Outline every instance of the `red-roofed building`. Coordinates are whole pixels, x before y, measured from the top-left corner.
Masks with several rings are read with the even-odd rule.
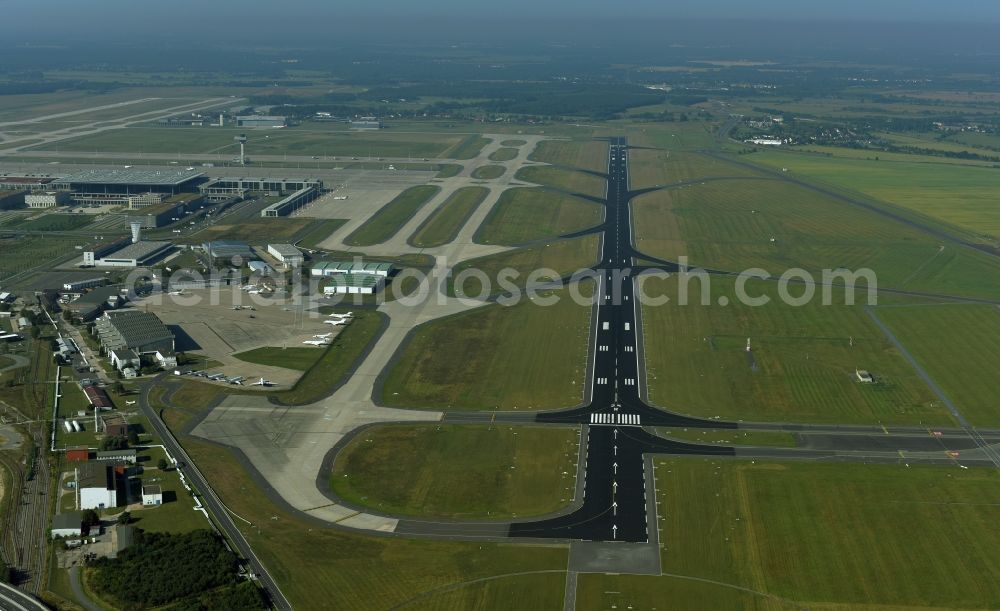
[[[94,386],[87,386],[83,389],[91,404],[97,409],[112,409],[114,406],[110,398],[107,394],[104,389]]]

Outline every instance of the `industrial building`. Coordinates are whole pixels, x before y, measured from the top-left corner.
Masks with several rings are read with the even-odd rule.
[[[385,278],[392,274],[394,267],[392,263],[378,262],[365,262],[361,260],[355,261],[335,261],[319,262],[313,265],[311,269],[311,275],[317,277],[350,274],[355,275],[373,275]]]
[[[128,435],[129,425],[123,416],[114,412],[113,414],[102,415],[100,419],[101,425],[101,429],[107,437],[124,437]]]
[[[95,462],[81,463],[75,470],[76,476],[77,503],[78,509],[105,509],[119,506],[119,500],[124,500],[125,489],[114,466]]]
[[[272,268],[262,261],[251,261],[247,264],[252,274],[269,275],[273,272]]]
[[[71,201],[70,194],[64,191],[48,191],[44,192],[37,192],[25,194],[24,198],[24,202],[27,208],[34,209],[41,209],[55,207],[61,205],[68,205]]]
[[[74,201],[88,203],[105,203],[130,204],[129,197],[152,193],[172,195],[197,191],[197,185],[204,180],[204,173],[196,170],[146,170],[129,168],[110,170],[91,170],[78,172],[51,182],[51,188],[55,190],[71,191]]]
[[[64,310],[72,312],[75,318],[88,322],[96,318],[104,311],[118,308],[125,302],[118,286],[96,287],[81,297],[62,306]]]
[[[139,369],[143,363],[152,363],[164,368],[176,367],[175,345],[174,336],[164,324],[152,313],[131,309],[105,312],[96,322],[94,331],[98,338],[103,352],[108,355],[113,366],[120,370],[128,368]]]
[[[67,512],[57,513],[53,518],[50,533],[51,538],[70,537],[77,537],[82,536],[83,529],[82,524],[83,519],[81,511],[71,511]]]
[[[135,267],[146,266],[154,263],[173,251],[174,246],[171,242],[159,241],[140,241],[133,243],[129,243],[123,247],[108,253],[100,258],[92,259],[91,265],[98,267]],[[85,264],[87,264],[87,254],[85,251]]]
[[[384,285],[385,279],[384,277],[371,274],[344,274],[338,275],[330,276],[331,284],[323,288],[324,294],[374,294]]]
[[[161,487],[158,485],[153,484],[149,485],[143,485],[141,489],[142,497],[142,504],[145,506],[154,506],[161,505],[163,501],[163,497]]]
[[[82,266],[96,266],[96,260],[101,258],[106,255],[119,250],[131,242],[128,238],[123,238],[112,241],[100,243],[93,246],[88,250],[84,250]]]
[[[304,260],[302,252],[297,248],[290,244],[268,244],[267,249],[268,253],[274,257],[284,265],[286,269],[298,268],[303,264]]]
[[[74,292],[89,288],[98,287],[104,285],[107,280],[103,277],[97,277],[84,280],[74,281],[63,284],[63,290],[65,291]]]
[[[133,448],[129,449],[99,451],[95,453],[95,461],[100,462],[110,462],[121,463],[136,464],[137,460],[137,451]],[[127,427],[126,434],[127,436]]]
[[[287,118],[283,116],[249,115],[236,116],[236,127],[261,128],[274,128],[285,127],[287,124]]]
[[[255,258],[254,254],[250,246],[244,242],[229,240],[217,240],[203,243],[202,247],[207,256],[214,261],[220,259],[232,262],[235,257],[240,257],[247,262]]]

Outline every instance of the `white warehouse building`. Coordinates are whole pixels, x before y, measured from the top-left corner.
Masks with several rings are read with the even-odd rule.
[[[303,253],[297,248],[290,244],[268,244],[267,249],[268,253],[274,257],[284,265],[286,269],[296,268],[301,267],[304,261]]]
[[[50,191],[46,192],[27,193],[24,197],[25,204],[27,208],[36,209],[48,208],[66,204],[70,202],[70,193],[63,191]]]

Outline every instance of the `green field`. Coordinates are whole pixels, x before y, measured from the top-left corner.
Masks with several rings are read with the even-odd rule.
[[[320,244],[330,237],[334,232],[347,221],[344,219],[312,219],[308,230],[304,233],[299,234],[299,239],[296,244],[299,247],[313,250],[318,249]]]
[[[507,278],[513,286],[521,288],[526,286],[529,275],[536,271],[540,274],[535,282],[570,276],[583,269],[591,266],[597,261],[599,238],[596,234],[572,239],[559,240],[546,244],[538,244],[498,254],[465,261],[455,266],[449,292],[454,295],[454,282],[458,276],[467,270],[478,270],[487,276],[489,287],[484,287],[482,278],[475,272],[470,272],[463,278],[462,295],[474,297],[484,293],[491,295],[508,294],[512,292],[501,284],[500,279]]]
[[[879,287],[903,288],[939,294],[1000,297],[1000,259],[943,241],[918,229],[784,181],[740,179],[658,191],[637,198],[633,204],[633,224],[638,248],[645,253],[672,261],[686,255],[693,266],[736,271],[758,266],[777,276],[790,268],[801,267],[817,275],[823,269],[872,269],[877,275]]]
[[[492,180],[503,176],[506,171],[506,167],[499,165],[484,165],[476,168],[471,174],[472,178],[483,180]]]
[[[489,189],[482,187],[465,187],[457,190],[449,196],[447,200],[439,206],[409,240],[410,245],[420,248],[426,248],[440,246],[451,242],[457,235],[470,216],[485,199],[489,193]]]
[[[490,305],[422,325],[417,329],[386,377],[381,399],[390,406],[436,409],[489,410],[532,410],[574,406],[582,400],[589,335],[590,307],[575,304],[564,289],[548,293],[560,297],[556,305],[543,306],[526,299],[513,306]]]
[[[650,401],[667,409],[701,416],[743,420],[876,424],[880,423],[953,424],[946,411],[910,366],[865,314],[861,306],[823,305],[819,297],[800,307],[782,304],[774,284],[760,281],[747,283],[748,295],[771,297],[770,303],[757,307],[738,304],[733,279],[716,276],[711,278],[711,305],[701,305],[701,288],[697,278],[689,284],[689,305],[679,305],[680,282],[677,278],[644,280],[643,292],[651,298],[671,297],[667,305],[643,305],[642,316]],[[862,384],[855,379],[855,368],[871,370],[880,380],[877,384]],[[757,370],[752,369],[745,349],[748,336],[751,340]],[[732,301],[726,307],[716,305],[722,295]]]
[[[577,168],[599,172],[606,172],[608,168],[608,143],[599,141],[546,141],[540,142],[528,158],[532,160],[566,167]]]
[[[440,191],[440,187],[429,185],[421,185],[408,188],[383,207],[373,216],[345,239],[345,243],[354,246],[368,246],[384,242],[396,234],[417,212],[424,205]]]
[[[506,147],[498,149],[489,155],[490,161],[503,162],[512,160],[517,157],[519,152],[517,148],[508,148]]]
[[[23,231],[71,231],[83,228],[91,223],[94,219],[93,215],[77,214],[79,215],[65,214],[48,214],[32,220],[24,220],[21,222],[7,222],[3,226]]]
[[[233,355],[234,357],[247,362],[263,365],[281,367],[302,371],[306,371],[316,363],[325,351],[313,348],[297,347],[288,348],[274,347],[263,347]]]
[[[480,609],[527,608],[539,601],[552,601],[557,609],[561,607],[567,558],[567,546],[546,544],[525,545],[485,542],[467,542],[368,536],[333,528],[320,528],[275,505],[248,474],[239,460],[226,448],[184,435],[182,442],[228,507],[254,524],[243,528],[246,538],[295,608],[387,609],[468,608],[467,602]],[[509,591],[507,585],[540,589]],[[554,575],[547,579],[535,579],[532,574]]]
[[[504,191],[477,232],[476,242],[488,244],[514,245],[557,236],[592,227],[600,223],[603,217],[603,206],[573,196],[537,188],[512,188]]]
[[[684,151],[635,149],[628,153],[630,188],[637,189],[707,178],[728,177],[743,177],[759,175],[752,170],[697,153]]]
[[[657,433],[670,438],[707,444],[762,446],[793,447],[797,445],[793,434],[781,431],[720,429],[656,428]]]
[[[478,156],[483,148],[490,143],[489,139],[476,135],[469,135],[453,146],[449,149],[441,156],[446,158],[462,160],[472,159]]]
[[[527,141],[519,139],[507,139],[509,140],[504,140],[500,142],[501,146],[506,147],[519,147],[527,144]]]
[[[224,223],[214,224],[184,238],[184,242],[194,244],[201,244],[206,241],[223,240],[234,240],[247,242],[254,245],[263,245],[276,242],[294,242],[300,236],[309,234],[318,229],[317,224],[322,222],[315,219],[300,217],[259,218],[259,216],[239,220],[237,223]],[[338,219],[335,223],[344,223]],[[324,227],[332,226],[324,223]]]
[[[0,237],[0,282],[10,275],[37,268],[50,261],[67,256],[73,250],[75,245],[81,245],[81,238],[59,236],[32,237],[14,238]]]
[[[462,136],[450,134],[375,132],[340,132],[303,127],[278,130],[253,130],[230,128],[131,127],[123,129],[116,129],[40,146],[38,150],[53,150],[57,147],[60,152],[106,152],[220,154],[238,154],[238,148],[233,139],[241,133],[248,136],[248,155],[303,155],[353,157],[363,158],[396,157],[438,158],[453,150],[464,150]]]
[[[368,429],[353,439],[337,456],[330,476],[332,489],[345,500],[391,514],[456,519],[500,519],[548,514],[567,506],[572,500],[576,483],[576,465],[579,453],[579,429],[572,427],[551,427],[468,425],[385,425]],[[420,461],[395,460],[400,456],[420,456]]]
[[[1000,211],[995,204],[996,195],[1000,188],[1000,171],[992,168],[963,166],[954,164],[856,160],[804,154],[792,154],[777,152],[765,152],[753,155],[747,159],[776,168],[788,168],[789,172],[855,192],[950,224],[993,240],[1000,239]]]
[[[724,608],[784,608],[834,608],[838,604],[869,608],[996,608],[1000,603],[1000,586],[992,557],[1000,539],[1000,531],[993,526],[1000,515],[1000,474],[994,469],[959,470],[954,468],[793,462],[669,459],[657,460],[656,480],[664,578],[594,578],[602,586],[625,595],[616,601],[647,609],[659,601],[671,599],[671,608],[712,608],[713,601],[726,601]],[[590,583],[577,594],[589,609],[606,608],[608,594]],[[752,593],[778,598],[745,607],[734,603]],[[703,586],[689,582],[701,578]],[[743,594],[730,588],[746,588]]]
[[[974,424],[981,426],[1000,426],[1000,408],[993,376],[1000,366],[1000,311],[995,306],[970,304],[880,308],[876,310],[878,317],[893,330],[894,334],[954,403],[962,414]]]
[[[550,166],[526,166],[517,171],[515,178],[524,181],[561,190],[570,193],[586,195],[599,198],[605,198],[607,183],[603,178],[589,174]]]

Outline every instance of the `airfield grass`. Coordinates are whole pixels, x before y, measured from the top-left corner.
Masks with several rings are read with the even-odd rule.
[[[569,276],[594,264],[598,256],[599,237],[594,234],[582,237],[554,241],[546,244],[539,243],[494,255],[464,261],[454,267],[454,273],[449,279],[449,294],[456,294],[456,286],[464,296],[491,296],[513,293],[512,287],[523,288],[530,283],[537,283]],[[503,278],[507,280],[510,286],[502,285]]]
[[[560,609],[563,605],[565,582],[565,571],[550,570],[524,574],[511,574],[449,587],[422,597],[418,601],[399,607],[401,609],[418,609],[426,611],[472,610],[477,611],[528,609]]]
[[[436,178],[447,178],[456,176],[462,172],[464,166],[457,164],[443,164],[440,168],[436,175]]]
[[[48,214],[32,220],[27,220],[22,217],[10,222],[4,222],[2,226],[25,231],[71,231],[83,228],[94,220],[94,216],[88,215],[56,214]]]
[[[325,351],[320,349],[303,347],[282,348],[278,347],[263,347],[235,354],[233,356],[243,361],[261,365],[281,367],[301,371],[307,371],[318,361]]]
[[[238,153],[238,146],[234,144],[234,137],[244,134],[248,137],[248,155],[307,155],[369,158],[374,157],[441,157],[451,149],[464,150],[462,136],[451,134],[379,132],[338,132],[305,127],[276,130],[229,128],[130,127],[106,131],[39,146],[37,150],[58,150],[62,152],[170,153],[217,154]]]
[[[529,159],[550,164],[600,172],[606,172],[608,168],[608,153],[609,147],[607,142],[583,140],[566,141],[562,140],[546,140],[538,143],[534,151],[529,155]]]
[[[303,405],[313,403],[327,396],[333,387],[343,382],[351,369],[376,340],[383,326],[384,315],[374,311],[360,311],[355,313],[350,324],[334,337],[332,342],[325,351],[315,350],[320,356],[291,389],[270,394],[279,403],[286,405]]]
[[[656,428],[657,434],[680,440],[711,444],[761,446],[786,447],[793,447],[797,445],[793,434],[782,431],[750,430],[718,429],[703,429],[669,428]]]
[[[477,410],[534,410],[574,406],[582,400],[588,349],[590,307],[574,303],[566,288],[542,293],[560,298],[555,305],[542,306],[527,298],[512,306],[493,304],[419,326],[401,351],[398,359],[386,375],[381,400],[390,406],[435,409]]]
[[[739,420],[860,424],[953,424],[948,413],[907,362],[867,316],[861,305],[846,306],[839,291],[832,292],[832,305],[823,305],[820,296],[799,307],[782,303],[774,283],[753,280],[745,285],[748,295],[770,297],[768,304],[755,307],[739,303],[733,278],[712,276],[708,305],[703,305],[699,279],[689,282],[689,305],[679,304],[683,278],[645,278],[642,292],[652,299],[667,296],[672,301],[660,306],[647,299],[641,310],[650,401],[673,411]],[[874,384],[859,383],[854,372],[856,368],[872,371],[879,380]],[[720,296],[731,300],[728,306],[717,305]],[[746,353],[747,338],[751,338],[752,353]]]
[[[472,159],[478,156],[484,147],[490,143],[490,140],[478,135],[469,135],[446,151],[441,157],[453,159],[464,160]]]
[[[504,519],[548,514],[567,506],[573,499],[579,451],[579,429],[575,427],[543,427],[496,425],[400,425],[380,425],[366,430],[338,452],[330,477],[332,490],[347,501],[391,514],[454,519]],[[420,461],[396,461],[394,456],[420,456]]]
[[[252,527],[237,521],[253,548],[295,608],[387,609],[413,602],[408,608],[429,608],[419,603],[425,598],[432,602],[441,598],[447,602],[468,600],[459,591],[490,596],[474,602],[481,609],[504,608],[509,600],[531,600],[536,595],[548,600],[562,601],[563,581],[539,583],[530,580],[516,581],[545,591],[534,593],[532,589],[515,593],[500,589],[478,587],[476,583],[507,575],[545,571],[557,571],[564,575],[568,554],[566,545],[512,545],[507,543],[447,541],[368,536],[330,527],[319,527],[276,505],[250,476],[237,456],[226,447],[183,435],[181,441],[228,508],[253,523]],[[455,588],[455,595],[448,595],[447,590]]]
[[[483,180],[491,180],[499,178],[506,172],[506,167],[499,165],[483,165],[476,168],[471,174],[472,178]]]
[[[876,315],[891,329],[899,340],[970,422],[979,426],[1000,426],[1000,407],[997,403],[995,376],[1000,366],[1000,310],[991,305],[964,304],[960,305],[945,305],[877,308]]]
[[[482,187],[466,187],[455,190],[431,215],[409,240],[410,245],[420,248],[424,248],[440,246],[451,242],[457,235],[470,216],[485,199],[489,193],[489,189]]]
[[[547,166],[529,166],[520,168],[515,175],[516,179],[573,193],[601,198],[605,196],[607,183],[603,178],[582,172]]]
[[[741,166],[737,166],[696,152],[684,151],[636,149],[628,153],[630,188],[637,189],[709,178],[758,176],[754,171]]]
[[[440,187],[429,185],[420,185],[406,189],[383,207],[373,216],[345,239],[345,243],[354,246],[369,246],[383,242],[393,237],[418,210],[440,191]]]
[[[347,222],[346,219],[311,219],[309,226],[305,233],[299,233],[297,245],[303,248],[314,250],[320,248],[320,244],[330,237],[337,229]]]
[[[910,161],[879,161],[766,151],[746,158],[751,161],[776,168],[788,168],[789,172],[861,194],[920,214],[983,236],[995,241],[1000,238],[1000,211],[995,204],[996,194],[1000,189],[1000,172],[992,168],[965,166],[947,163],[921,163]]]
[[[206,241],[225,240],[237,240],[256,245],[260,245],[277,242],[290,242],[295,240],[299,235],[316,230],[316,220],[302,217],[256,218],[243,218],[237,223],[220,223],[205,228],[183,239],[185,243],[200,244]]]
[[[728,585],[777,597],[783,602],[795,602],[799,608],[845,605],[927,608],[996,608],[1000,603],[1000,582],[995,577],[994,551],[1000,542],[1000,531],[994,527],[1000,513],[1000,472],[994,469],[960,469],[929,466],[877,465],[798,462],[715,460],[660,458],[655,467],[663,573],[715,581],[721,591]],[[663,577],[642,581],[645,588],[632,590],[638,604],[669,593],[677,578]],[[690,608],[681,599],[672,601],[677,608]]]
[[[518,156],[519,152],[517,148],[504,147],[496,150],[488,156],[489,160],[497,162],[503,162],[513,160]]]
[[[527,140],[515,139],[508,139],[500,142],[501,146],[506,147],[519,147],[527,144]]]
[[[601,205],[562,193],[536,188],[511,188],[503,192],[477,232],[476,241],[487,244],[515,245],[565,234],[595,226],[602,221],[603,211]]]
[[[905,289],[939,294],[993,298],[1000,297],[1000,261],[988,255],[934,237],[912,226],[842,202],[785,181],[744,179],[668,189],[640,196],[633,203],[633,225],[638,249],[646,254],[674,261],[687,255],[690,265],[734,272],[757,266],[776,276],[791,268],[803,268],[818,277],[822,270],[853,270],[870,269],[876,274],[879,288]]]
[[[0,237],[0,281],[5,280],[8,276],[36,268],[48,261],[64,257],[76,245],[80,245],[80,238],[61,236],[29,236],[31,237],[9,238]]]

